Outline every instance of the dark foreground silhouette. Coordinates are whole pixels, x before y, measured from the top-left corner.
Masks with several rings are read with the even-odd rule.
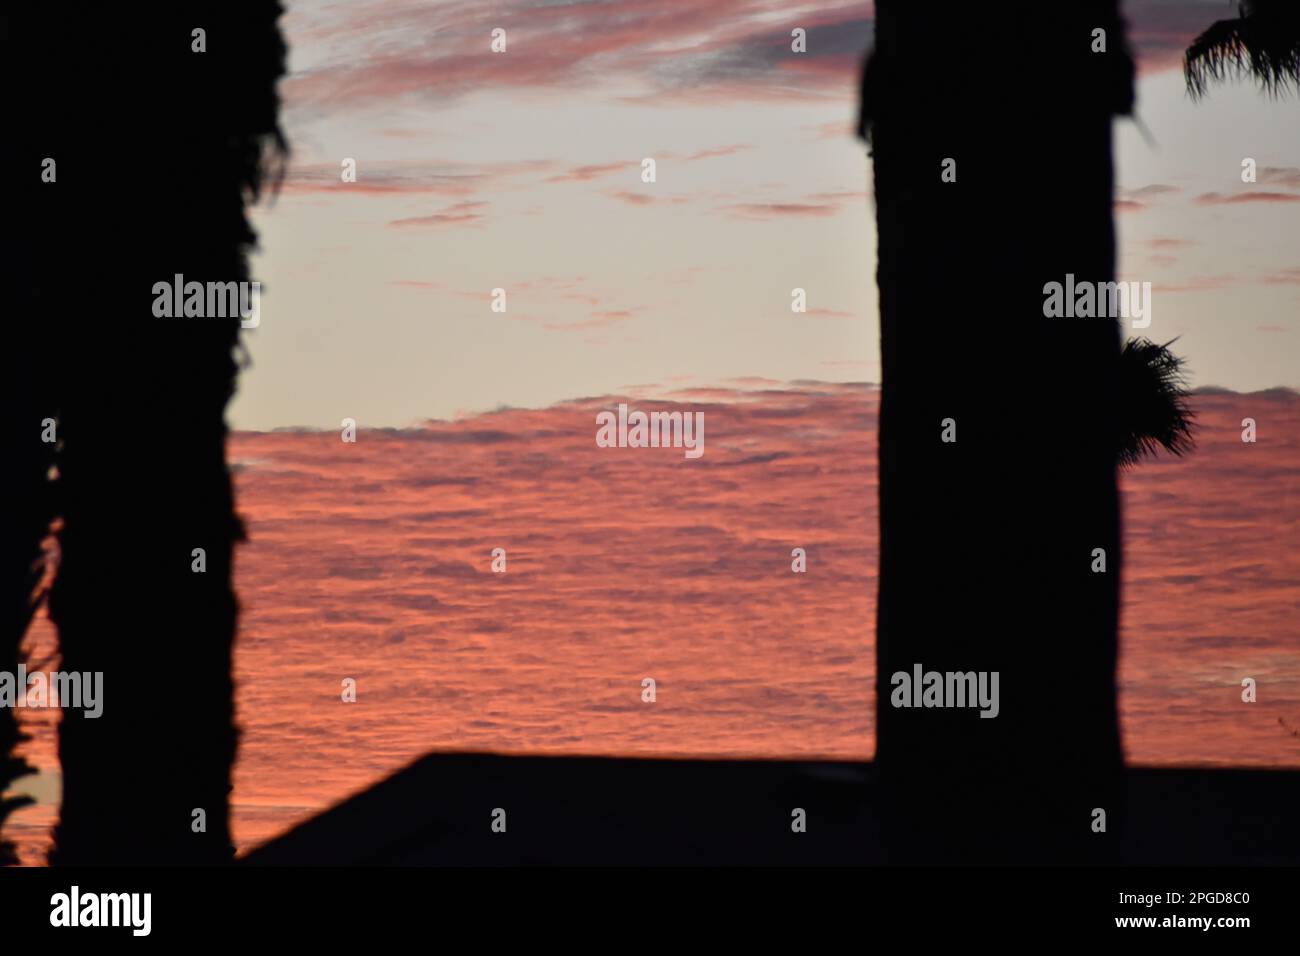
[[[1044,316],[1044,283],[1114,279],[1112,119],[1131,110],[1133,71],[1114,0],[1049,5],[1015,0],[997,9],[878,0],[876,52],[864,77],[863,116],[875,157],[884,388],[880,422],[881,562],[878,629],[878,764],[435,755],[251,854],[249,863],[718,862],[1298,862],[1295,772],[1122,769],[1114,680],[1121,558],[1116,466],[1125,439],[1118,323]],[[241,536],[224,455],[224,409],[235,385],[238,318],[162,318],[152,312],[156,283],[245,281],[252,236],[243,207],[261,188],[267,149],[277,144],[275,84],[285,61],[275,2],[204,0],[181,9],[22,7],[3,12],[4,61],[20,143],[8,153],[19,224],[7,232],[5,266],[20,318],[4,361],[5,510],[0,518],[0,666],[13,668],[39,579],[32,566],[50,519],[62,518],[62,561],[49,599],[65,670],[104,673],[104,716],[65,712],[59,733],[64,792],[52,863],[220,863],[232,858],[227,799],[236,744],[230,668],[237,609],[231,586],[232,547]],[[1001,700],[994,720],[971,709],[892,707],[893,675],[923,669],[1000,674]],[[18,733],[8,712],[0,714],[0,786],[26,768],[7,757]],[[58,419],[57,484],[44,481],[53,449],[39,437],[46,417]]]
[[[240,536],[224,454],[224,408],[234,389],[240,316],[158,317],[153,286],[181,274],[188,283],[247,281],[246,255],[255,240],[243,210],[261,187],[267,146],[277,143],[275,82],[285,66],[276,2],[204,0],[180,5],[9,5],[3,14],[4,54],[16,111],[12,174],[23,218],[5,248],[21,247],[24,274],[10,276],[29,301],[12,323],[26,345],[8,356],[6,390],[24,401],[4,407],[5,429],[16,435],[17,465],[4,464],[6,491],[22,486],[24,498],[6,498],[6,524],[4,649],[0,666],[14,661],[21,591],[32,583],[19,572],[53,513],[62,517],[61,561],[49,600],[65,671],[103,672],[103,715],[93,720],[66,708],[59,726],[63,795],[52,863],[217,862],[231,858],[227,803],[235,748],[231,672],[236,605],[231,585],[231,549]],[[42,485],[48,443],[38,443],[45,415],[57,416],[57,483]],[[196,52],[195,28],[204,30],[205,52]]]
[[[379,784],[251,851],[241,861],[251,865],[769,864],[868,864],[885,862],[889,822],[883,816],[875,764],[843,762],[674,760],[585,757],[533,757],[480,754],[431,754]],[[1300,821],[1291,811],[1300,799],[1300,773],[1294,771],[1131,768],[1122,780],[1131,823],[1113,855],[1115,862],[1142,864],[1300,864]],[[907,864],[927,862],[921,846],[916,854],[889,856],[890,862]],[[505,832],[492,830],[496,809],[505,810]],[[792,829],[796,808],[805,811],[805,832]],[[953,786],[952,799],[962,799],[961,787]],[[1114,834],[1095,834],[1099,841],[1114,840]]]
[[[881,326],[882,390],[879,439],[881,548],[877,633],[877,750],[888,860],[902,862],[1059,862],[1115,859],[1124,819],[1115,677],[1121,558],[1116,454],[1126,427],[1120,408],[1120,324],[1114,317],[1058,318],[1044,310],[1048,283],[1106,283],[1114,279],[1112,121],[1131,109],[1133,69],[1115,2],[1009,3],[992,15],[979,5],[880,0],[876,7],[876,45],[863,76],[863,120],[874,160]],[[983,719],[968,707],[897,707],[895,674],[911,674],[918,664],[926,671],[999,674],[1001,704],[997,718]],[[1098,809],[1107,815],[1108,838],[1099,839],[1091,825]],[[1094,50],[1097,30],[1104,31],[1104,50]]]

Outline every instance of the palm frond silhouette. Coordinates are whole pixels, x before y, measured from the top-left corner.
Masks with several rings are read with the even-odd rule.
[[[1141,337],[1127,340],[1121,350],[1119,382],[1123,427],[1118,444],[1118,459],[1121,467],[1131,467],[1146,457],[1154,457],[1161,448],[1175,456],[1182,456],[1192,449],[1195,416],[1188,404],[1185,374],[1185,361],[1168,350],[1176,339],[1162,345]]]
[[[1231,78],[1252,77],[1271,96],[1283,95],[1292,85],[1300,92],[1300,3],[1295,0],[1241,0],[1238,18],[1217,21],[1197,37],[1184,54],[1184,73],[1189,95],[1198,99],[1206,95],[1211,84]]]

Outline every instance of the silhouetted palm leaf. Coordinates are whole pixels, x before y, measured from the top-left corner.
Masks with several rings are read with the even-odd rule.
[[[1182,360],[1167,349],[1172,341],[1161,346],[1142,337],[1126,341],[1121,353],[1120,388],[1125,427],[1119,441],[1118,458],[1122,468],[1134,465],[1146,456],[1154,457],[1159,447],[1178,457],[1193,448],[1194,414],[1188,406]]]
[[[1217,21],[1199,36],[1185,52],[1184,69],[1188,91],[1195,99],[1204,96],[1211,82],[1233,77],[1252,76],[1269,95],[1280,95],[1293,85],[1300,91],[1300,3],[1295,0],[1244,0],[1239,6],[1240,16],[1236,19]]]

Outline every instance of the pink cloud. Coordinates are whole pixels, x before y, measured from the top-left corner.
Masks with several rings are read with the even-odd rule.
[[[1166,184],[1150,184],[1146,186],[1123,192],[1126,197],[1135,199],[1181,192],[1181,187],[1174,186]]]
[[[589,319],[565,323],[544,323],[543,328],[553,331],[574,331],[608,327],[631,319],[635,310],[623,310],[609,310],[594,312]]]
[[[553,168],[555,164],[552,160],[510,161],[469,165],[453,162],[369,161],[359,159],[356,166],[357,182],[342,182],[342,164],[308,164],[291,166],[282,188],[286,194],[326,194],[334,196],[428,194],[462,198],[487,189],[503,189]]]
[[[1147,209],[1151,199],[1165,195],[1181,192],[1181,187],[1164,184],[1151,184],[1140,188],[1119,191],[1112,206],[1116,212],[1139,212]]]
[[[608,194],[612,197],[630,205],[641,206],[649,205],[655,202],[657,198],[647,193],[642,193],[627,191],[616,191]]]
[[[846,119],[804,126],[802,129],[807,130],[813,133],[813,139],[820,140],[844,140],[857,139],[857,125],[855,120],[846,118]]]
[[[1156,290],[1164,292],[1200,292],[1217,290],[1234,284],[1239,281],[1238,277],[1230,275],[1199,276],[1182,283],[1169,283],[1157,282],[1152,285]]]
[[[730,213],[741,218],[758,219],[769,219],[791,217],[824,217],[834,215],[837,211],[836,205],[787,202],[770,202],[768,203],[738,203],[726,207]]]
[[[861,58],[871,43],[873,4],[859,0],[834,0],[825,6],[785,8],[785,18],[774,18],[772,0],[622,0],[616,6],[602,3],[537,4],[529,0],[508,0],[486,7],[472,0],[448,0],[439,4],[391,2],[359,3],[343,8],[292,8],[287,21],[291,43],[310,50],[312,66],[281,84],[288,110],[309,116],[331,108],[411,97],[437,105],[486,90],[567,91],[605,87],[613,97],[660,105],[677,100],[706,101],[854,100]],[[1215,20],[1232,14],[1231,9],[1212,2],[1147,2],[1128,5],[1129,34],[1143,71],[1177,68],[1186,45]],[[791,48],[791,26],[807,30],[807,53],[795,54]],[[490,51],[491,29],[507,29],[507,52]],[[825,124],[817,134],[835,138],[848,133],[848,124]]]
[[[629,397],[609,394],[536,409],[505,408],[405,429],[362,429],[357,445],[340,443],[337,431],[236,432],[229,437],[239,505],[250,531],[235,568],[242,611],[235,661],[241,738],[231,816],[241,851],[351,794],[431,750],[868,759],[874,751],[874,629],[877,553],[876,436],[879,390],[861,384],[785,383],[754,377],[751,389],[721,386],[683,391],[675,399],[635,400],[642,409],[706,413],[706,454],[688,463],[678,449],[602,449],[595,446],[595,414]],[[1300,713],[1300,682],[1295,671],[1297,579],[1294,543],[1300,496],[1283,494],[1300,473],[1300,395],[1276,389],[1249,394],[1203,389],[1191,397],[1199,423],[1197,448],[1185,459],[1159,458],[1124,474],[1125,560],[1119,684],[1126,755],[1132,763],[1297,766],[1300,753],[1275,724],[1277,708]],[[650,727],[639,695],[643,664],[691,705],[663,707]],[[1270,710],[1243,708],[1234,692],[1246,657],[1256,672],[1270,674]],[[34,711],[25,725],[38,735],[26,750],[42,768],[56,761],[55,722]],[[340,675],[353,676],[384,719],[361,719],[337,702]],[[53,634],[43,616],[34,630],[34,660],[54,653]],[[815,643],[791,643],[791,622],[817,621]],[[790,548],[808,548],[809,574],[790,574]],[[1258,421],[1258,442],[1241,442],[1243,417]],[[507,573],[490,570],[495,546],[507,550]]]
[[[1139,0],[1126,4],[1124,12],[1128,21],[1130,42],[1135,52],[1138,65],[1143,72],[1156,72],[1173,69],[1180,69],[1186,47],[1201,33],[1217,20],[1236,16],[1235,7],[1215,0]]]
[[[1246,192],[1226,195],[1215,192],[1202,194],[1195,199],[1197,203],[1203,205],[1224,205],[1254,203],[1283,203],[1300,202],[1300,195],[1286,193],[1265,191],[1250,191]]]
[[[623,162],[583,165],[574,167],[563,173],[547,177],[546,182],[553,183],[575,181],[584,182],[610,175],[621,170],[631,176],[640,170],[639,162]]]
[[[606,193],[609,197],[633,206],[646,206],[654,204],[681,205],[690,201],[690,197],[683,195],[675,195],[669,196],[647,192],[638,192],[627,190],[619,190]]]
[[[785,383],[781,380],[758,376],[739,376],[723,380],[723,384],[748,389],[782,387]]]
[[[391,221],[387,224],[391,228],[401,228],[448,225],[466,226],[481,224],[485,219],[481,211],[489,205],[486,201],[467,201],[453,204],[438,213],[425,216],[404,218]]]
[[[491,291],[463,290],[456,289],[435,281],[411,280],[395,280],[389,283],[395,287],[437,292],[463,299],[485,301],[491,298]]]
[[[736,144],[732,145],[702,150],[685,157],[687,161],[694,161],[711,158],[727,156],[733,155],[740,152],[749,150],[754,147],[749,144]]]
[[[1258,170],[1259,182],[1291,188],[1300,189],[1300,168],[1294,167],[1265,167]]]
[[[849,97],[860,58],[870,39],[869,4],[841,1],[817,12],[799,11],[796,24],[808,31],[807,53],[796,54],[791,50],[790,22],[774,22],[769,0],[623,0],[616,7],[601,3],[537,4],[524,0],[509,0],[488,8],[470,0],[452,0],[439,4],[357,5],[346,10],[301,11],[288,22],[291,43],[310,46],[317,65],[281,84],[289,109],[310,112],[324,107],[412,97],[439,104],[484,89],[569,90],[601,85],[622,90],[632,81],[654,96],[695,95],[739,88],[755,95],[816,96],[836,87]],[[498,26],[508,31],[506,52],[490,51],[491,31]]]

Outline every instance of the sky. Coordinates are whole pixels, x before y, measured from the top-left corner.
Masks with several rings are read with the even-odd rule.
[[[646,394],[746,380],[879,382],[880,373],[869,157],[852,133],[860,59],[871,38],[871,3],[802,3],[785,0],[619,0],[615,2],[336,2],[296,0],[282,21],[290,46],[290,74],[281,85],[293,164],[279,196],[254,213],[262,244],[253,273],[264,284],[260,328],[244,333],[253,360],[229,413],[235,429],[318,428],[402,426],[504,407],[542,407],[568,399],[637,389]],[[1197,104],[1185,95],[1179,64],[1182,49],[1205,25],[1234,11],[1219,0],[1130,0],[1126,8],[1141,68],[1138,119],[1116,124],[1121,278],[1153,283],[1152,339],[1178,338],[1193,383],[1246,391],[1300,384],[1300,254],[1300,132],[1294,100],[1271,101],[1249,84],[1219,86]],[[1051,162],[1051,151],[1028,144],[1009,155],[1007,189],[1014,190],[1016,164]],[[790,52],[790,31],[807,30],[807,54]],[[1258,183],[1240,182],[1245,157],[1257,161]],[[806,289],[808,312],[790,311],[793,288]],[[506,312],[492,312],[492,289],[506,291]],[[342,182],[343,160],[356,160],[356,183]],[[495,28],[505,29],[506,52],[490,50]],[[641,181],[645,158],[656,160],[656,182]]]
[[[375,429],[350,445],[329,432],[243,432],[230,439],[241,512],[251,531],[236,564],[241,614],[236,660],[237,713],[242,731],[232,810],[236,839],[244,849],[369,786],[430,750],[867,759],[874,755],[874,623],[878,540],[875,454],[879,389],[866,385],[773,383],[771,387],[687,388],[665,407],[705,411],[708,425],[705,456],[687,461],[680,449],[601,449],[591,439],[605,397],[494,412],[407,429]],[[1124,472],[1125,579],[1118,682],[1125,756],[1134,764],[1300,767],[1300,666],[1295,625],[1300,562],[1300,394],[1279,389],[1247,395],[1211,390],[1195,395],[1199,445],[1186,459],[1159,458]],[[19,785],[40,800],[9,823],[25,860],[38,863],[58,808],[55,711],[27,710],[23,719],[34,738],[24,749],[42,772]],[[34,630],[30,660],[48,660],[55,653],[52,627],[43,615]],[[1259,423],[1257,443],[1240,441],[1240,420],[1249,415]],[[339,699],[342,679],[356,680],[356,704]],[[1258,682],[1255,704],[1240,699],[1246,676]],[[641,700],[645,678],[657,681],[653,706]],[[493,571],[492,549],[504,549],[504,570]],[[793,548],[804,550],[804,571],[793,571]]]
[[[236,562],[241,618],[236,674],[242,735],[232,814],[241,849],[306,818],[432,749],[868,758],[874,753],[875,445],[879,363],[869,158],[853,134],[858,64],[871,35],[870,5],[751,0],[506,3],[296,0],[284,19],[292,72],[282,85],[293,163],[278,198],[254,213],[263,244],[253,270],[264,286],[260,326],[244,334],[252,360],[231,409],[230,456],[251,537]],[[1139,120],[1118,122],[1120,278],[1154,284],[1152,339],[1178,338],[1196,393],[1197,449],[1186,459],[1149,461],[1123,475],[1126,556],[1119,684],[1126,755],[1131,763],[1300,766],[1300,659],[1295,652],[1300,416],[1300,384],[1300,133],[1293,100],[1272,103],[1249,85],[1216,87],[1201,104],[1187,100],[1178,66],[1186,42],[1232,6],[1213,0],[1126,3],[1140,57]],[[708,417],[705,456],[687,462],[679,449],[597,450],[595,412],[646,397]],[[36,805],[11,821],[26,862],[39,861],[59,799],[53,712],[29,712]],[[1007,190],[1015,190],[1017,164],[1052,162],[1052,149],[1025,144],[1008,155]],[[53,628],[42,615],[32,634],[32,660],[54,654]],[[1259,706],[1239,701],[1242,676],[1260,681]],[[340,678],[358,680],[357,707],[339,703]],[[659,681],[655,710],[640,705],[641,679]],[[365,434],[351,445],[333,431],[352,417]],[[793,28],[808,30],[808,54],[788,52]],[[1259,443],[1240,441],[1242,417],[1259,421]],[[791,548],[807,549],[808,573],[790,573]],[[492,548],[507,549],[509,573],[488,570]],[[1241,183],[1242,158],[1256,159],[1259,182]],[[807,290],[808,313],[789,311],[794,287]],[[489,50],[494,27],[507,29],[506,53]],[[507,290],[507,312],[491,311],[492,289]],[[357,182],[340,181],[343,159],[356,159]],[[640,180],[645,157],[656,159],[656,182]]]

